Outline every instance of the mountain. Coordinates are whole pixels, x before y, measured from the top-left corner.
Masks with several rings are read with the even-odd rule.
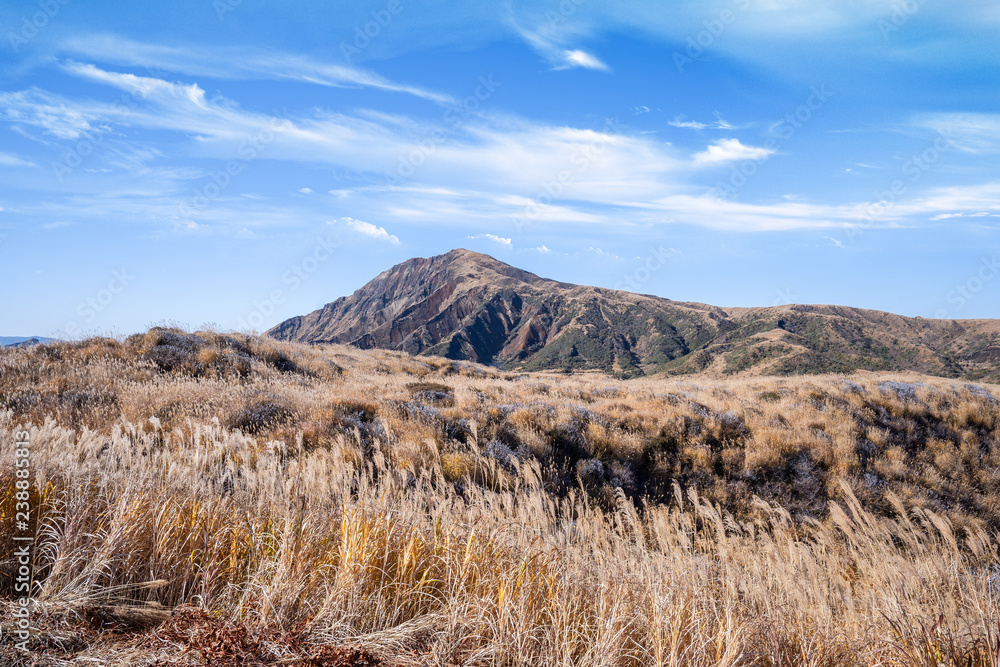
[[[41,343],[51,342],[56,339],[36,336],[28,337],[4,336],[0,336],[0,347],[20,347],[29,346]]]
[[[276,339],[312,343],[346,343],[362,348],[384,348],[486,363],[517,370],[595,370],[629,377],[652,373],[769,374],[910,370],[933,375],[992,381],[1000,381],[1000,320],[930,320],[842,306],[796,305],[760,308],[725,308],[548,280],[479,253],[458,249],[436,257],[411,259],[385,271],[350,296],[340,298],[312,313],[286,320],[266,333]]]

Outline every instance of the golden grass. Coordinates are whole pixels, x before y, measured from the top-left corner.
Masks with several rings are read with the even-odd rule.
[[[780,379],[615,382],[602,377],[514,376],[469,364],[338,347],[313,349],[248,338],[233,368],[219,364],[231,345],[210,335],[167,369],[142,356],[155,348],[156,333],[125,343],[102,341],[0,353],[0,542],[0,590],[9,596],[13,526],[13,432],[27,424],[32,448],[32,502],[37,510],[36,613],[59,619],[110,617],[140,628],[154,627],[174,610],[197,606],[215,620],[265,636],[291,632],[309,646],[362,646],[398,664],[478,665],[1000,665],[1000,536],[997,532],[1000,410],[981,389],[929,378],[880,387],[883,377]],[[120,645],[106,638],[70,650],[37,643],[40,655],[120,660]],[[183,646],[151,644],[120,664],[179,658]],[[274,660],[289,658],[277,645],[259,650]]]

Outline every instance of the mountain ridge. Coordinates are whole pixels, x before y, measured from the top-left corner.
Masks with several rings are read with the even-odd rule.
[[[40,336],[0,336],[0,347],[9,347],[28,346],[36,344],[52,342],[57,339]]]
[[[848,306],[791,304],[782,306],[725,308],[700,303],[675,301],[659,296],[567,283],[544,278],[481,253],[457,249],[429,258],[413,258],[387,269],[350,295],[339,298],[312,313],[287,319],[266,333],[277,339],[311,343],[346,343],[362,348],[380,348],[493,364],[509,370],[594,370],[629,377],[661,372],[672,374],[791,374],[863,370],[912,371],[941,376],[983,380],[1000,379],[1000,320],[931,320]]]

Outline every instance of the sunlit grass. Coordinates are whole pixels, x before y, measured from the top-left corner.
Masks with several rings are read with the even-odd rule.
[[[998,667],[1000,655],[1000,561],[996,517],[1000,409],[984,389],[935,380],[881,387],[878,377],[835,378],[612,382],[599,377],[513,376],[478,367],[347,348],[300,348],[247,341],[248,374],[207,373],[185,363],[170,371],[136,359],[145,349],[111,341],[1,354],[0,469],[0,586],[11,595],[14,429],[28,424],[32,453],[32,501],[37,522],[36,598],[45,614],[82,614],[95,609],[147,631],[184,604],[256,632],[295,632],[313,645],[363,645],[386,656],[438,664],[543,665],[940,665]],[[67,396],[86,390],[106,402],[68,406]],[[427,386],[453,398],[413,400]],[[219,361],[199,346],[189,356],[203,364]]]

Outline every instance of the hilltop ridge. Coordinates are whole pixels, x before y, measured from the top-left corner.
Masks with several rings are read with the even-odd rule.
[[[287,319],[266,333],[276,339],[310,343],[346,343],[361,348],[395,349],[417,355],[435,355],[490,364],[511,370],[599,371],[630,377],[653,373],[685,374],[689,373],[771,375],[867,370],[876,371],[912,371],[934,375],[991,381],[1000,379],[1000,320],[929,320],[864,309],[830,305],[793,305],[751,308],[725,308],[597,287],[576,285],[543,278],[480,253],[459,248],[435,257],[410,259],[383,272],[349,296],[342,297],[309,314]]]

